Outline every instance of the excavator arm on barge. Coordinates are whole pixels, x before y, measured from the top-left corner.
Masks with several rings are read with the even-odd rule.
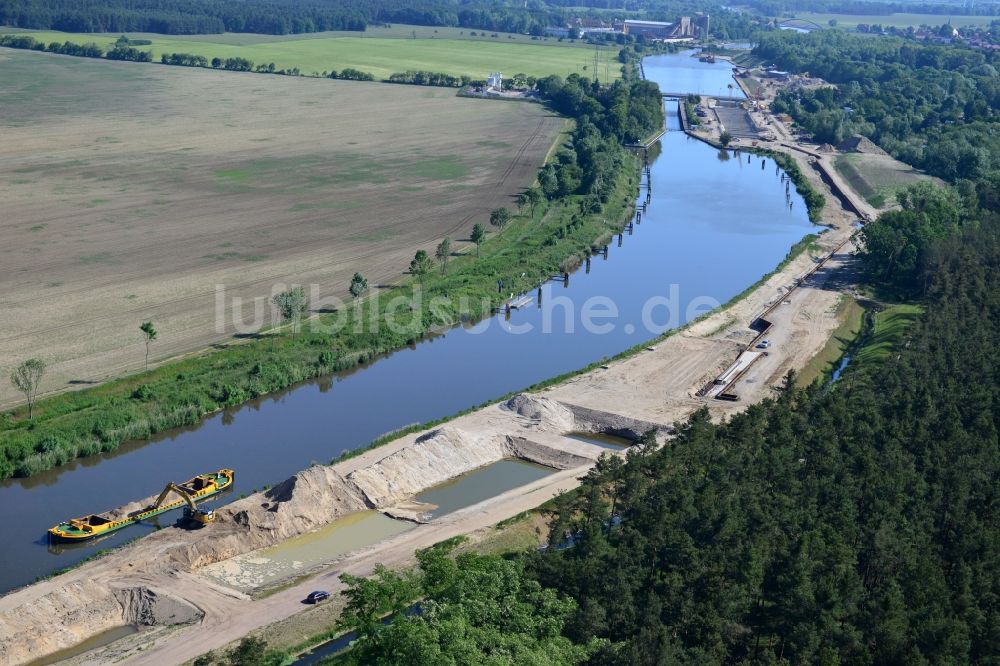
[[[199,509],[187,489],[179,485],[169,481],[161,493],[151,507],[153,509],[159,508],[171,492],[174,492],[182,497],[188,506],[184,510],[184,519],[198,527],[214,522],[215,516],[214,510]]]
[[[216,495],[232,486],[235,474],[233,470],[226,468],[218,471],[200,475],[180,484],[168,483],[154,503],[125,515],[121,515],[121,510],[86,515],[64,521],[50,528],[48,532],[51,538],[62,541],[81,541],[101,536],[155,516],[186,504],[182,518],[178,522],[189,527],[199,528],[214,521],[215,513],[211,510],[199,510],[195,503]],[[172,492],[177,493],[181,499],[168,501],[168,495]]]

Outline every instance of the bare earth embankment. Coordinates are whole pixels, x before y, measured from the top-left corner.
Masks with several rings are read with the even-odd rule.
[[[225,310],[226,332],[216,330],[216,284],[225,284],[227,296],[244,298],[246,322],[252,320],[250,301],[269,298],[274,284],[318,284],[320,295],[346,297],[351,274],[361,270],[372,285],[399,280],[417,248],[431,249],[445,235],[464,242],[473,226],[531,182],[564,121],[534,104],[502,104],[454,97],[454,90],[247,74],[103,61],[0,49],[0,135],[0,199],[5,203],[0,222],[0,370],[4,375],[22,359],[38,355],[50,363],[42,391],[55,391],[96,382],[142,368],[144,347],[138,324],[152,319],[160,333],[150,352],[154,362],[233,338],[232,311]],[[0,406],[19,400],[6,381],[0,387]]]

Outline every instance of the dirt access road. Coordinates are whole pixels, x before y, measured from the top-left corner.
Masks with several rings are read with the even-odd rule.
[[[266,625],[310,609],[302,601],[312,590],[321,589],[337,594],[345,588],[339,577],[342,572],[357,576],[371,575],[376,562],[394,568],[412,565],[415,550],[427,548],[443,540],[489,526],[536,507],[550,499],[577,486],[577,479],[585,474],[589,465],[559,472],[534,483],[515,489],[481,504],[448,515],[430,524],[422,525],[400,536],[357,552],[316,576],[263,599],[251,601],[230,596],[218,590],[206,595],[205,578],[195,574],[184,574],[177,577],[169,592],[211,598],[204,608],[212,609],[198,625],[168,630],[151,646],[129,652],[120,663],[148,666],[183,663],[210,650],[221,648]],[[106,662],[107,654],[97,653],[90,659],[78,663],[97,666]]]
[[[47,626],[85,637],[105,627],[86,619],[98,599],[104,599],[102,622],[122,622],[107,589],[145,587],[200,610],[204,617],[192,624],[157,628],[85,657],[93,663],[177,664],[236,640],[254,630],[308,610],[300,601],[308,591],[318,588],[340,589],[336,577],[342,572],[368,574],[377,562],[400,567],[413,562],[414,550],[458,534],[470,533],[542,503],[548,498],[575,486],[587,465],[567,469],[346,556],[303,582],[256,602],[197,573],[199,541],[168,529],[71,572],[0,598],[0,613],[10,622],[26,629]],[[722,418],[772,395],[788,369],[800,369],[826,342],[839,323],[835,314],[851,257],[842,253],[799,287],[799,280],[815,267],[815,258],[807,253],[795,259],[742,300],[631,357],[584,374],[542,392],[541,396],[561,405],[598,411],[612,419],[625,417],[667,425],[706,405],[715,418]],[[775,302],[773,346],[766,361],[754,367],[737,389],[742,401],[730,403],[698,397],[698,390],[717,376],[756,335],[747,325]],[[533,425],[491,406],[454,419],[447,426],[475,435],[527,437]],[[803,154],[795,156],[813,185],[828,196],[824,220],[832,229],[820,237],[821,254],[841,246],[852,233],[855,216],[841,210]],[[341,474],[414,446],[423,434],[413,434],[334,466],[329,474]],[[253,528],[215,539],[230,557],[265,545],[249,545],[262,534]],[[245,500],[274,521],[269,529],[290,537],[300,516],[292,514],[293,521],[269,510],[258,493]],[[186,538],[195,549],[172,549],[190,555],[172,558],[165,549]],[[554,437],[578,428],[567,423],[551,425],[548,434]],[[321,475],[331,468],[314,467],[302,474]],[[305,501],[311,507],[323,507],[331,502]]]
[[[225,285],[227,296],[245,300],[244,322],[251,322],[253,298],[266,303],[275,284],[318,284],[320,295],[346,298],[351,274],[361,270],[372,286],[400,279],[416,249],[431,249],[447,234],[462,247],[474,223],[487,221],[489,210],[505,204],[533,179],[564,122],[539,106],[459,98],[449,89],[276,76],[143,64],[109,62],[0,48],[2,106],[0,112],[0,198],[4,203],[0,251],[0,373],[6,375],[20,360],[37,355],[50,364],[42,389],[48,392],[83,386],[143,368],[144,345],[138,324],[151,319],[160,333],[150,352],[154,362],[233,338],[231,300],[226,300],[225,333],[216,330],[216,285]],[[21,401],[6,381],[0,383],[0,406]]]

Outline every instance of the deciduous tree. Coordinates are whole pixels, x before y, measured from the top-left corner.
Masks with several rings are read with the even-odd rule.
[[[540,189],[536,186],[532,186],[525,191],[530,209],[532,217],[534,216],[536,207],[539,203],[541,203],[544,197]]]
[[[501,230],[507,225],[511,217],[509,210],[504,207],[492,210],[490,217],[490,224]]]
[[[367,280],[363,275],[357,272],[353,276],[350,284],[349,291],[354,299],[359,298],[368,289],[369,285]]]
[[[432,269],[433,261],[425,250],[418,250],[410,264],[410,272],[417,277],[419,282],[422,283],[424,276]]]
[[[150,344],[157,339],[157,331],[151,321],[147,321],[142,323],[139,327],[144,336],[145,342],[145,370],[148,370],[148,361]]]
[[[451,252],[450,239],[446,236],[437,247],[435,255],[441,264],[441,269],[443,274],[447,272],[447,265]]]
[[[523,191],[517,195],[516,200],[517,209],[519,215],[522,214],[524,207],[530,203],[528,198],[527,191]]]
[[[480,255],[481,244],[486,240],[486,231],[482,224],[475,224],[471,234],[471,240],[476,244],[477,250],[477,259]]]
[[[279,316],[283,322],[291,322],[293,334],[297,333],[302,316],[307,312],[307,302],[304,291],[302,287],[294,287],[290,289],[275,295],[272,299],[272,303],[276,306]]]
[[[32,417],[33,406],[41,380],[47,367],[43,360],[36,358],[31,358],[21,363],[10,376],[10,380],[13,386],[25,395],[27,403],[29,421]]]

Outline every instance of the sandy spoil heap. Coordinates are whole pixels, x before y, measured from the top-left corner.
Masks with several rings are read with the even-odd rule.
[[[204,530],[164,529],[75,570],[12,593],[0,599],[0,663],[19,663],[71,646],[105,630],[125,624],[165,625],[198,621],[206,607],[219,614],[243,595],[220,589],[206,589],[204,581],[190,573],[198,568],[266,547],[325,525],[354,512],[397,504],[430,487],[505,458],[516,457],[563,469],[586,464],[590,459],[569,443],[565,449],[551,443],[578,425],[572,411],[554,399],[520,395],[486,410],[487,421],[473,431],[451,425],[409,436],[330,466],[314,466],[298,473],[266,491],[253,494],[216,510],[216,522]],[[150,498],[114,510],[120,512],[147,505]],[[527,431],[549,443],[523,438]]]

